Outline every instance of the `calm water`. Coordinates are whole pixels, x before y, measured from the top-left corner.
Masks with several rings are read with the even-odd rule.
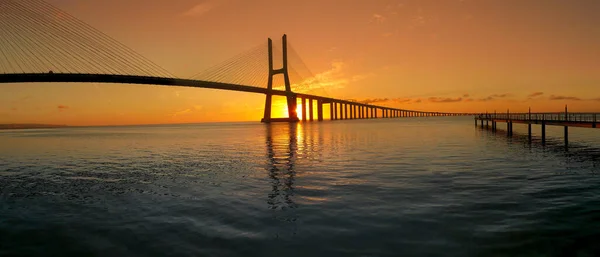
[[[0,132],[0,255],[33,256],[598,256],[600,250],[600,130],[571,128],[571,148],[565,153],[560,127],[548,128],[549,144],[543,148],[537,139],[530,146],[518,133],[527,127],[515,124],[515,138],[475,128],[471,117],[327,122],[308,124],[265,124],[254,123],[80,128],[8,131]]]

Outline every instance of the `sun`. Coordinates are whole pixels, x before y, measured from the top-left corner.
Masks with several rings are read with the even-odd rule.
[[[290,116],[288,114],[288,109],[286,104],[284,104],[281,108],[281,112],[282,116],[286,117]],[[301,118],[302,116],[302,104],[297,104],[296,109],[297,117]]]

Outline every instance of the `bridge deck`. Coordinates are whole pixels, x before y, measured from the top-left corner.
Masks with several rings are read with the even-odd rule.
[[[0,74],[0,83],[24,83],[47,82],[69,83],[73,82],[92,83],[116,83],[169,86],[177,86],[203,88],[216,89],[234,91],[276,95],[279,96],[287,96],[289,93],[284,90],[269,90],[266,88],[251,86],[226,83],[199,80],[159,77],[132,75],[102,74],[70,73],[18,73],[14,74]],[[405,111],[419,114],[441,114],[464,115],[474,115],[463,113],[459,114],[455,113],[430,112],[411,110],[407,110],[373,105],[352,101],[346,100],[300,93],[291,93],[292,95],[309,99],[317,100],[324,104],[333,103],[350,104],[348,105],[376,108],[383,110],[388,110]]]

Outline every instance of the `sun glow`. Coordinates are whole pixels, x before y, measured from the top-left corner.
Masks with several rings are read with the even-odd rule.
[[[282,117],[289,117],[288,112],[287,104],[283,104],[281,107],[280,112]],[[302,104],[297,104],[296,111],[298,117],[301,118],[302,116]]]

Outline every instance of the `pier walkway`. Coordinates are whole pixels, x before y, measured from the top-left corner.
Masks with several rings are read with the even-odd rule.
[[[546,141],[546,126],[564,126],[564,137],[565,147],[568,147],[568,127],[598,128],[598,118],[600,118],[600,113],[569,113],[565,106],[565,112],[541,113],[508,113],[488,113],[475,116],[475,124],[476,128],[479,122],[481,128],[491,128],[492,132],[497,132],[497,123],[502,122],[506,123],[506,128],[507,136],[513,136],[513,124],[515,123],[528,124],[528,137],[530,144],[532,140],[532,124],[537,124],[541,126],[541,140],[544,145]]]

